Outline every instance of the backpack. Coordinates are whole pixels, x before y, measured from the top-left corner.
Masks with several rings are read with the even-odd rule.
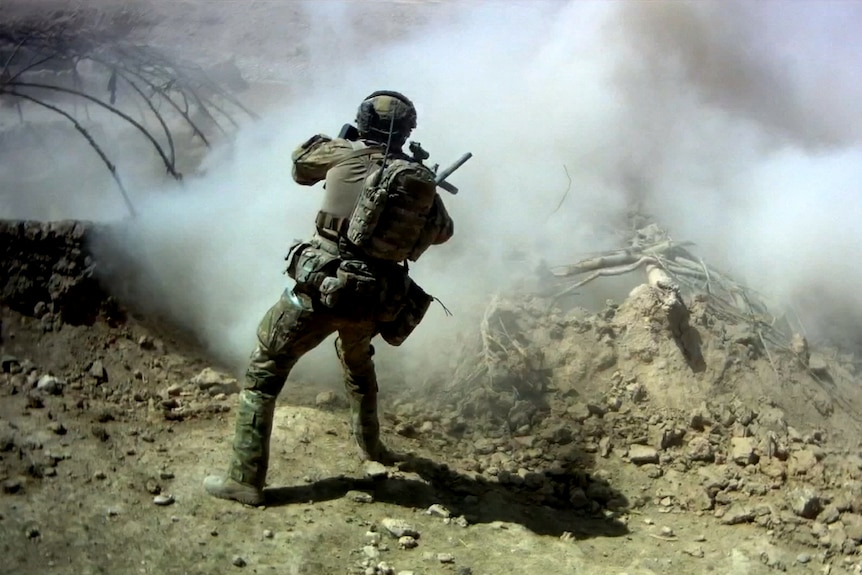
[[[399,262],[407,260],[414,261],[431,245],[426,230],[437,197],[435,175],[429,168],[418,162],[399,158],[388,158],[367,177],[356,204],[346,226],[345,237],[370,257],[386,261]]]

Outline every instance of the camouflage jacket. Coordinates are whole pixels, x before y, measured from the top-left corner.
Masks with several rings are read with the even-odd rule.
[[[293,167],[292,172],[293,179],[300,185],[312,185],[325,180],[325,193],[320,212],[339,218],[349,218],[367,176],[375,162],[381,162],[384,155],[383,148],[372,142],[356,142],[339,138],[332,139],[324,135],[315,135],[297,148],[292,154]],[[427,225],[433,227],[433,244],[441,244],[449,240],[454,232],[454,224],[446,209],[442,198],[437,194],[431,216]],[[355,151],[367,148],[370,152],[364,155],[356,156]],[[409,157],[399,152],[400,157]]]

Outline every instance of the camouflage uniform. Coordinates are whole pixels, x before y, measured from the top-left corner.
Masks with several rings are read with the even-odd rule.
[[[293,152],[293,180],[302,185],[313,185],[325,179],[325,196],[313,239],[291,249],[289,272],[296,282],[265,314],[257,330],[258,343],[251,357],[236,416],[233,456],[227,476],[206,478],[205,486],[212,495],[256,505],[263,502],[262,492],[267,471],[269,443],[276,400],[292,368],[301,357],[337,331],[336,349],[345,373],[345,386],[351,409],[351,428],[363,458],[385,461],[390,455],[379,441],[379,424],[377,416],[377,386],[371,341],[404,306],[411,289],[418,289],[407,274],[406,267],[393,262],[367,261],[343,242],[337,230],[343,218],[350,215],[369,169],[383,158],[383,148],[373,142],[358,142],[316,135]],[[345,261],[358,267],[375,280],[373,291],[360,301],[348,298],[333,305],[323,305],[320,283],[336,274],[332,271]],[[434,245],[447,241],[453,233],[452,221],[438,195],[427,225]]]

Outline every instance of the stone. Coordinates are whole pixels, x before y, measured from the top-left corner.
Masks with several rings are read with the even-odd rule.
[[[330,407],[334,406],[337,402],[338,397],[336,393],[330,390],[326,390],[321,392],[316,395],[315,400],[315,405],[318,407]]]
[[[446,564],[450,564],[455,562],[454,556],[450,553],[437,553],[437,560],[441,563]]]
[[[173,496],[168,494],[159,494],[154,497],[153,503],[158,506],[167,506],[172,504],[176,501]]]
[[[659,457],[656,449],[648,446],[635,444],[630,446],[628,450],[628,457],[631,462],[637,465],[641,465],[659,462]]]
[[[729,507],[724,510],[720,517],[721,523],[727,525],[734,525],[753,522],[755,518],[755,513],[753,509],[745,505],[738,503],[732,503]]]
[[[809,449],[802,449],[791,454],[788,463],[788,473],[792,476],[804,475],[814,468],[818,461],[817,457],[814,451]]]
[[[398,538],[405,536],[410,536],[418,539],[420,535],[418,531],[411,525],[404,520],[391,518],[386,518],[381,521],[381,524],[393,537]]]
[[[238,393],[240,389],[237,379],[208,367],[204,369],[189,381],[192,385],[213,396],[223,393],[227,395]]]
[[[451,516],[451,512],[447,508],[440,504],[433,504],[426,510],[426,514],[438,517],[444,518],[448,518]]]
[[[20,363],[18,359],[14,356],[10,355],[3,355],[0,359],[0,370],[4,373],[13,373],[13,371],[20,367]]]
[[[754,441],[749,437],[732,437],[730,441],[731,442],[729,455],[731,460],[737,464],[743,466],[751,465],[757,463],[758,459],[755,450]]]
[[[807,519],[815,519],[824,507],[821,498],[813,489],[806,487],[791,490],[788,494],[788,498],[791,509],[796,515]]]
[[[373,503],[374,499],[372,495],[368,493],[362,491],[354,490],[350,490],[345,494],[345,498],[351,501],[359,503]]]
[[[367,477],[374,479],[385,479],[388,475],[388,471],[386,467],[382,464],[378,462],[374,461],[369,461],[364,464],[363,469]]]
[[[241,568],[246,566],[247,562],[242,556],[238,555],[234,555],[232,559],[232,564],[233,566]]]
[[[63,424],[57,421],[53,421],[48,424],[48,429],[52,432],[58,435],[65,435],[67,432],[67,430]]]
[[[404,549],[412,549],[418,546],[418,542],[414,537],[405,535],[399,538],[398,543],[399,541],[399,548]]]
[[[272,539],[274,537],[274,533],[273,531],[269,529],[264,529],[263,534],[264,538],[268,539]]]
[[[65,384],[60,380],[54,376],[49,374],[46,374],[39,378],[36,385],[36,390],[52,395],[61,395]]]
[[[862,515],[854,513],[846,513],[841,516],[841,522],[843,525],[846,536],[857,544],[862,543]]]
[[[686,454],[690,460],[695,461],[712,462],[715,458],[714,451],[711,443],[706,437],[698,436],[689,440],[686,451]]]
[[[363,553],[367,558],[372,559],[376,559],[380,557],[380,552],[377,546],[371,545],[367,545],[363,547]]]
[[[108,375],[106,370],[101,360],[95,360],[91,365],[88,370],[88,375],[94,379],[98,383],[102,383],[108,381]]]
[[[22,489],[23,485],[23,481],[18,477],[14,477],[4,480],[1,485],[2,485],[2,492],[8,494],[12,494],[19,493]]]

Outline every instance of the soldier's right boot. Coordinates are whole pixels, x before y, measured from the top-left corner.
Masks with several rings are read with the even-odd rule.
[[[263,490],[269,463],[269,443],[272,430],[276,398],[249,390],[242,390],[240,394],[236,418],[232,460],[225,476],[208,476],[204,482],[205,490],[212,496],[256,506],[264,503]]]

